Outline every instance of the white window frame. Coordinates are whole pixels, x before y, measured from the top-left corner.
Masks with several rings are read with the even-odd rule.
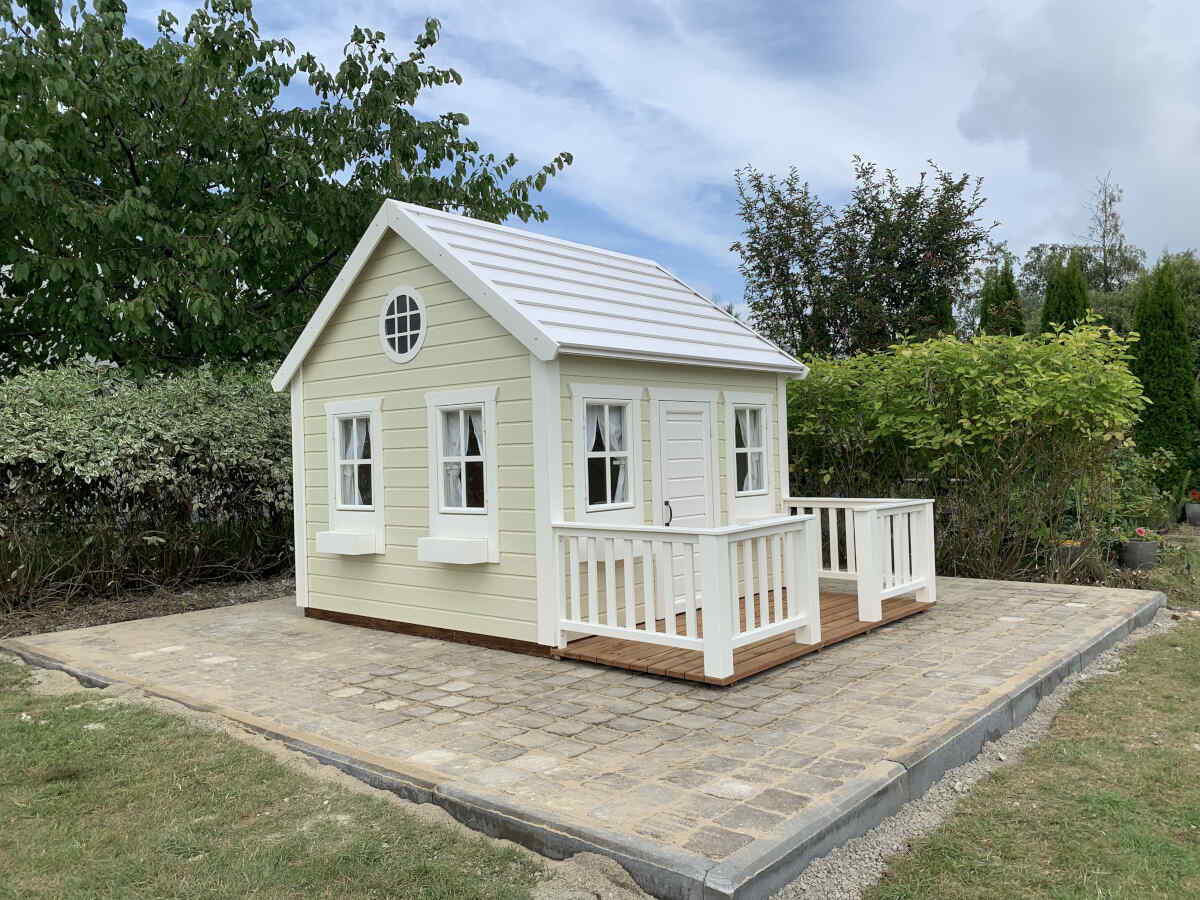
[[[590,520],[624,524],[644,524],[644,486],[641,402],[646,389],[642,386],[583,383],[571,383],[570,388],[573,404],[572,430],[575,509],[576,521]],[[615,504],[592,505],[588,503],[588,460],[591,456],[588,443],[586,410],[589,403],[626,406],[627,501]]]
[[[427,421],[429,537],[451,541],[486,541],[486,562],[499,562],[499,526],[497,428],[497,387],[493,385],[464,389],[426,392]],[[442,413],[467,408],[481,408],[483,421],[484,508],[448,508],[443,505],[442,444]]]
[[[725,391],[724,395],[727,480],[726,493],[729,505],[731,522],[772,515],[778,510],[774,498],[777,476],[776,467],[772,464],[773,458],[775,409],[777,402],[776,394],[768,393]],[[758,452],[762,453],[763,473],[763,488],[751,491],[739,491],[736,478],[737,468],[737,456],[735,424],[736,410],[745,408],[758,408],[762,424],[762,442]]]
[[[378,334],[384,353],[395,363],[405,363],[413,359],[423,346],[429,327],[427,307],[421,294],[416,288],[407,285],[398,287],[389,292],[382,302],[378,318]],[[401,296],[407,296],[415,305],[420,316],[421,326],[413,342],[405,353],[399,353],[390,345],[386,331],[386,323],[389,318],[388,311],[392,303]]]
[[[372,544],[376,553],[385,553],[386,543],[384,516],[384,446],[382,438],[382,397],[352,399],[325,403],[327,439],[329,531],[336,534],[370,535],[367,544]],[[343,504],[339,495],[341,461],[339,457],[339,436],[340,420],[368,417],[372,453],[371,460],[371,478],[372,504],[368,506]]]
[[[453,405],[442,405],[438,407],[436,443],[439,475],[438,482],[438,507],[441,514],[486,515],[489,511],[488,496],[488,467],[490,460],[485,404],[462,403]],[[466,502],[466,466],[467,462],[479,462],[482,466],[484,477],[484,507],[460,506],[449,506],[445,496],[445,466],[449,463],[461,465],[463,473],[463,498]],[[483,424],[484,433],[479,456],[467,456],[466,451],[466,410],[478,410]],[[455,416],[463,444],[459,455],[448,456],[443,445],[445,436],[445,420],[448,415]]]
[[[758,496],[769,492],[770,481],[768,468],[769,462],[767,426],[768,416],[766,405],[737,403],[731,405],[732,464],[730,472],[734,480],[735,497]],[[761,442],[758,446],[739,449],[736,445],[736,416],[741,410],[757,412],[759,419],[759,429]],[[741,490],[737,484],[737,456],[743,453],[747,458],[748,470],[750,466],[749,459],[752,453],[758,453],[761,459],[760,470],[762,477],[762,487],[749,490]]]

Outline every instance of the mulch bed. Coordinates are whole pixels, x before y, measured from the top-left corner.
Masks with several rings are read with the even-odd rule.
[[[5,638],[100,625],[218,607],[229,606],[295,594],[295,579],[290,576],[255,581],[205,585],[182,590],[170,589],[131,593],[111,597],[42,604],[32,609],[0,612],[0,638]]]

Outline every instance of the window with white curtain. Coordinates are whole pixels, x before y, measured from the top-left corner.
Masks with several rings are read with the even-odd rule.
[[[587,478],[587,504],[589,509],[624,506],[630,505],[630,459],[628,427],[629,403],[587,402],[585,406],[584,441]]]
[[[369,415],[336,416],[337,480],[337,507],[345,509],[373,510],[373,452],[371,436],[371,420]]]
[[[765,408],[757,406],[734,406],[734,419],[735,486],[737,494],[759,493],[766,490],[765,417]]]
[[[441,498],[443,512],[486,512],[485,468],[486,462],[483,408],[479,405],[455,408],[441,408],[440,449]]]

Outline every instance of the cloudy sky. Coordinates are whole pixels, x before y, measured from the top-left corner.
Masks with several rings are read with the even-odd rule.
[[[930,158],[949,169],[984,176],[988,216],[1001,222],[997,235],[1019,251],[1036,242],[1075,240],[1086,231],[1086,204],[1096,176],[1109,172],[1124,189],[1127,234],[1151,254],[1200,245],[1200,30],[1193,0],[956,0],[795,0],[788,2],[509,0],[501,4],[453,0],[304,3],[258,0],[255,10],[264,34],[283,35],[334,63],[352,25],[383,29],[397,50],[409,44],[427,15],[441,19],[444,31],[430,61],[459,70],[466,83],[425,95],[424,112],[461,111],[471,116],[471,132],[490,150],[516,153],[530,168],[567,149],[576,161],[540,198],[552,217],[541,229],[559,236],[657,258],[699,289],[737,303],[743,290],[729,246],[739,233],[732,171],[747,163],[775,173],[794,165],[824,199],[838,204],[846,197],[855,152],[912,180]],[[132,3],[133,15],[149,21],[165,3]]]

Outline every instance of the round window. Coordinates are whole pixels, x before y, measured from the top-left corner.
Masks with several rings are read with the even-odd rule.
[[[402,289],[391,294],[385,302],[380,314],[380,337],[386,353],[396,362],[405,362],[414,357],[420,348],[425,334],[425,321],[423,307],[415,292],[407,289]]]

